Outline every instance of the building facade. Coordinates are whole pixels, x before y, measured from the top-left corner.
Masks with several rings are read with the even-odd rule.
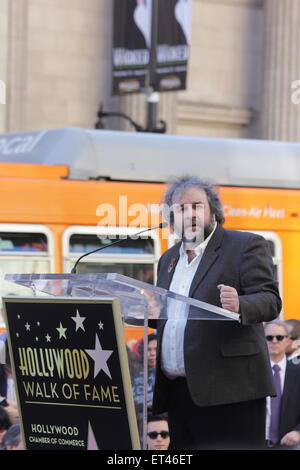
[[[298,49],[300,30],[300,0],[193,0],[193,20],[192,41],[187,91],[161,93],[157,117],[167,121],[169,133],[202,136],[279,139],[286,140],[300,140],[299,105],[292,98],[293,86],[300,77],[300,67]],[[146,102],[143,94],[120,97],[111,96],[111,61],[113,0],[0,0],[0,79],[6,86],[6,104],[0,104],[0,132],[16,132],[36,129],[68,127],[93,128],[97,119],[97,112],[101,102],[105,110],[125,112],[141,125],[146,125]],[[116,119],[107,121],[107,127],[129,129],[128,124]]]

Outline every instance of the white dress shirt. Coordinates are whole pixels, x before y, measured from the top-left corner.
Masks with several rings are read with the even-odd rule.
[[[184,353],[184,334],[188,312],[186,304],[169,298],[167,312],[168,318],[163,332],[162,345],[161,367],[165,375],[170,378],[174,378],[180,376],[185,376]],[[182,243],[180,249],[180,255],[169,289],[171,291],[185,296],[189,295],[190,287],[206,247],[216,228],[216,224],[211,234],[200,244],[194,250],[196,254],[195,258],[189,263],[187,254],[184,249]]]
[[[285,378],[287,360],[285,356],[280,362],[276,363],[275,362],[271,361],[271,368],[276,364],[280,367],[279,375],[280,375],[281,390],[283,391]],[[269,440],[270,421],[271,417],[271,398],[267,396],[266,405],[267,409],[266,410],[266,439]],[[272,373],[274,374],[273,369],[272,369]]]

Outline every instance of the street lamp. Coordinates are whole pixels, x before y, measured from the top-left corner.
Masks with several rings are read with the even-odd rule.
[[[143,127],[137,123],[126,114],[121,112],[109,112],[103,111],[103,106],[101,103],[99,110],[97,114],[98,120],[95,125],[95,129],[104,129],[105,127],[102,121],[103,118],[112,117],[120,117],[126,119],[134,128],[136,132],[146,132],[161,133],[165,133],[167,129],[166,121],[162,120],[158,122],[162,125],[159,127],[153,126],[153,120],[148,120],[147,127]]]

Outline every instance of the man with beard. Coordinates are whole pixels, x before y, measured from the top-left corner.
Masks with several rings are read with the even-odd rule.
[[[169,186],[165,196],[165,203],[170,209],[170,225],[181,241],[162,255],[158,267],[158,286],[240,314],[240,323],[232,321],[212,321],[188,320],[188,313],[184,307],[168,308],[168,321],[157,321],[158,336],[157,371],[153,402],[153,414],[168,411],[171,449],[252,449],[265,448],[265,397],[275,395],[262,322],[269,321],[277,317],[282,307],[274,274],[274,267],[268,245],[264,238],[251,233],[227,230],[222,227],[224,220],[221,202],[213,187],[208,183],[197,178],[182,178]]]

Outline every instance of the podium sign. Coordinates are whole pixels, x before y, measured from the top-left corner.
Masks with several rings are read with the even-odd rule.
[[[89,447],[89,436],[102,449],[137,449],[137,428],[128,368],[128,361],[123,338],[123,326],[144,326],[144,343],[142,364],[143,374],[137,378],[133,358],[131,365],[133,387],[138,383],[143,389],[142,406],[143,410],[141,418],[140,406],[141,394],[136,401],[141,443],[145,450],[147,442],[148,382],[148,326],[156,328],[159,321],[178,321],[176,312],[180,309],[188,321],[231,321],[240,322],[239,314],[125,276],[114,273],[87,273],[83,274],[7,274],[4,279],[21,287],[20,296],[5,299],[7,311],[7,325],[11,332],[13,355],[16,362],[16,376],[20,390],[23,424],[27,438],[27,446],[37,444],[32,442],[35,435],[31,432],[32,408],[42,410],[49,414],[44,423],[53,417],[52,422],[57,423],[55,417],[62,411],[72,410],[65,421],[77,423],[80,417],[84,422],[85,435],[84,448]],[[56,383],[54,392],[40,389],[42,383]],[[65,371],[71,370],[66,386],[61,370],[62,363]],[[22,312],[31,317],[31,322],[24,316],[23,329],[20,329]],[[37,377],[32,377],[34,371],[28,372],[29,365],[36,368]],[[45,371],[49,376],[43,373],[43,361],[51,365]],[[20,369],[22,357],[27,361],[25,369]],[[105,334],[100,327],[104,321],[103,315],[106,319]],[[89,368],[88,377],[84,377],[86,363]],[[96,351],[101,354],[102,359],[96,361]],[[51,400],[45,396],[46,392],[54,395]],[[99,413],[99,419],[91,420],[95,413]],[[30,297],[24,297],[24,286]],[[51,376],[52,360],[55,368]],[[69,386],[69,396],[64,396]],[[74,415],[79,405],[80,413]],[[41,324],[44,332],[39,334]],[[96,385],[89,388],[86,384]]]
[[[26,449],[34,450],[111,450],[115,449],[124,450],[140,448],[127,356],[123,336],[123,328],[118,298],[67,298],[7,297],[3,299],[9,339],[11,359],[13,367],[24,439]]]

